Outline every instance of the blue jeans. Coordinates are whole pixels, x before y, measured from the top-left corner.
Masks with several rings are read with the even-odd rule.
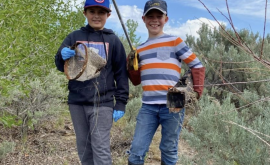
[[[175,165],[178,159],[178,142],[180,133],[182,126],[182,122],[183,124],[185,110],[184,109],[177,113],[169,113],[169,109],[167,108],[165,104],[159,105],[143,104],[140,110],[136,119],[137,121],[136,125],[135,132],[132,143],[129,153],[129,162],[133,164],[144,164],[144,158],[149,149],[152,139],[159,125],[161,125],[162,130],[161,131],[162,136],[159,148],[160,148],[161,152],[161,160],[167,165]]]

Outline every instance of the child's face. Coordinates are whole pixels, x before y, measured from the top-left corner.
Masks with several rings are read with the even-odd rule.
[[[111,14],[109,13],[104,9],[100,7],[92,7],[88,8],[85,12],[84,10],[84,14],[87,19],[90,26],[95,30],[101,30],[103,29],[107,19]]]
[[[154,9],[152,10],[151,10],[144,16],[142,18],[145,24],[147,29],[148,29],[149,37],[156,37],[162,34],[163,34],[163,28],[165,24],[168,20],[168,18],[165,14],[158,10]]]

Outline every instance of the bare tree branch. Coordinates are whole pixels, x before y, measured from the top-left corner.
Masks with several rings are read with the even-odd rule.
[[[236,123],[231,121],[222,121],[224,122],[238,126],[246,130],[254,135],[262,141],[267,145],[270,147],[270,144],[255,133],[254,132],[254,131],[250,129]]]
[[[264,24],[263,37],[261,51],[260,59],[262,59],[263,53],[264,42],[265,38],[265,34],[266,22],[267,8],[267,6],[268,0],[266,0],[265,9],[265,17]]]
[[[232,21],[232,20],[230,12],[229,7],[227,0],[226,0],[226,4],[229,17],[228,19],[220,10],[220,12],[229,22],[237,38],[237,40],[231,35],[230,35],[217,19],[215,17],[212,13],[207,7],[201,0],[198,0],[205,8],[215,20],[223,31],[222,33],[220,30],[221,35],[222,35],[227,39],[233,44],[235,45],[245,52],[250,55],[257,61],[269,69],[270,69],[270,62],[266,60],[262,59],[263,50],[265,33],[266,22],[267,4],[267,0],[266,0],[265,11],[265,16],[264,31],[262,45],[260,54],[259,58],[250,48],[241,38],[237,32]]]

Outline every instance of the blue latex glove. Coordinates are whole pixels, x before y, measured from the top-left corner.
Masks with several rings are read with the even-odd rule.
[[[116,123],[120,118],[122,118],[123,117],[125,112],[123,111],[118,110],[114,110],[113,114],[113,118]]]
[[[61,51],[62,59],[65,60],[70,58],[74,56],[75,54],[75,50],[71,50],[70,48],[66,47],[64,47]]]

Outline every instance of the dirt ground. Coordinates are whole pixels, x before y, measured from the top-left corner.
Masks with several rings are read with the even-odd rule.
[[[4,141],[15,141],[16,145],[13,151],[5,156],[0,162],[1,165],[79,165],[79,160],[77,154],[75,140],[75,136],[72,124],[70,120],[65,119],[63,123],[59,128],[55,128],[55,124],[48,123],[37,130],[29,131],[27,139],[23,143],[19,135],[19,131],[13,128],[5,129],[0,125],[0,144]],[[130,145],[130,141],[122,142],[124,141],[115,141],[117,134],[112,134],[111,140],[114,144],[111,150],[112,151],[113,165],[127,165],[127,154],[124,153],[129,149]],[[160,154],[159,150],[160,130],[158,130],[150,147],[150,151],[147,155],[147,157],[145,165],[160,165]],[[179,140],[179,155],[193,156],[194,152],[183,140]]]

